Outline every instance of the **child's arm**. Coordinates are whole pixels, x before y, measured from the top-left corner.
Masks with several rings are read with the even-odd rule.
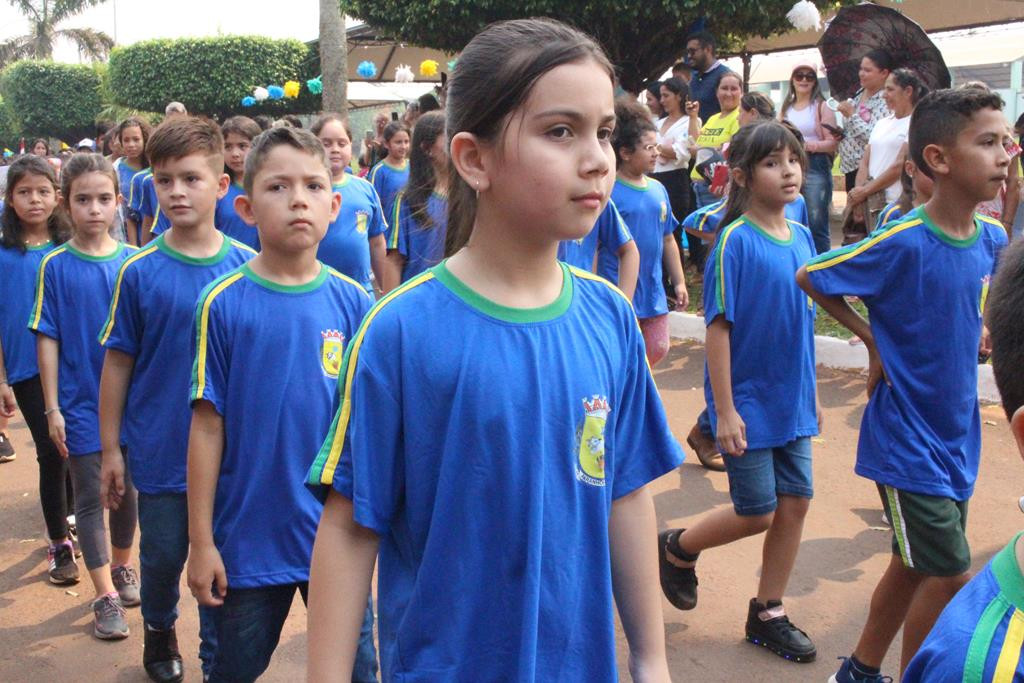
[[[618,263],[618,287],[628,299],[632,300],[635,292],[638,276],[640,259],[638,249],[634,241],[630,240],[621,246],[617,251]]]
[[[384,233],[380,234],[370,238],[369,244],[371,263],[371,268],[378,287],[383,292],[389,291],[384,289],[385,281],[389,275],[385,272],[388,268],[387,259],[386,239]]]
[[[679,250],[674,234],[670,233],[663,237],[663,267],[667,270],[670,280],[674,286],[676,301],[676,310],[685,310],[689,304],[689,297],[682,266]]]
[[[138,246],[143,246],[155,238],[155,235],[151,232],[156,218],[152,216],[143,216],[142,223],[141,239],[143,244]]]
[[[731,344],[730,340],[731,324],[722,316],[717,316],[707,328],[706,345],[708,372],[711,383],[717,418],[716,438],[719,444],[724,451],[734,456],[743,456],[746,446],[745,424],[734,406],[731,382]]]
[[[612,578],[614,594],[624,631],[630,648],[629,669],[634,681],[670,681],[665,650],[664,631],[656,556],[656,520],[652,497],[645,486],[615,500],[612,505],[609,530]]]
[[[187,573],[188,583],[193,594],[201,605],[214,606],[222,605],[228,588],[225,568],[220,554],[214,542],[212,524],[215,497],[223,451],[224,435],[224,419],[209,401],[199,400],[194,403],[188,444],[187,477],[190,549]]]
[[[14,416],[16,406],[16,402],[13,391],[9,383],[3,358],[3,349],[2,340],[0,340],[0,415],[6,418],[10,418]]]
[[[138,226],[135,220],[126,214],[125,222],[126,226],[126,240],[128,244],[139,247],[143,245],[138,244]]]
[[[399,251],[396,249],[388,251],[384,263],[384,279],[382,285],[382,293],[386,294],[398,286],[401,282],[401,275],[406,263],[406,257]]]
[[[100,499],[108,509],[117,509],[125,492],[124,474],[125,470],[123,455],[120,446],[120,434],[127,393],[134,368],[135,360],[133,356],[114,349],[106,349],[99,387],[99,415],[101,448]]]
[[[350,681],[380,538],[372,531],[355,523],[352,501],[332,490],[328,496],[319,525],[313,550],[309,586],[308,615],[308,681],[318,683]],[[653,524],[647,534],[653,541],[655,533]],[[655,557],[653,543],[647,556]],[[658,586],[655,570],[654,588]]]
[[[61,456],[67,459],[68,453],[66,442],[65,421],[59,405],[58,385],[59,342],[54,339],[43,334],[37,334],[36,339],[38,362],[49,435]]]

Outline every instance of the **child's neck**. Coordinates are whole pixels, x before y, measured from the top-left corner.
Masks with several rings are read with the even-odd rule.
[[[936,227],[954,239],[965,239],[971,237],[975,231],[974,213],[979,202],[976,198],[964,196],[958,187],[949,182],[943,182],[937,179],[932,197],[923,205],[923,209]]]
[[[37,246],[51,240],[47,221],[39,223],[30,223],[22,222],[23,232],[23,241],[28,245],[33,246]]]
[[[320,275],[322,267],[316,257],[317,247],[299,252],[285,252],[277,250],[271,245],[263,244],[261,252],[247,263],[256,275],[274,283],[286,286],[298,286],[307,284]]]
[[[337,185],[344,181],[346,176],[345,168],[343,166],[340,171],[332,173],[332,185]]]
[[[164,242],[171,248],[187,256],[195,258],[206,258],[216,255],[224,245],[225,236],[215,228],[212,216],[208,219],[193,226],[182,227],[174,225],[163,234]]]
[[[394,167],[400,167],[404,166],[406,160],[404,157],[402,158],[395,157],[389,154],[384,161],[388,164]]]
[[[123,158],[130,168],[141,170],[142,166],[142,161],[141,157],[127,157],[123,157]]]
[[[104,256],[110,254],[117,246],[118,242],[111,237],[106,231],[91,235],[77,232],[75,234],[69,242],[77,250],[83,253],[93,256]]]
[[[760,201],[753,197],[744,215],[759,227],[769,234],[780,239],[787,240],[790,236],[790,229],[785,216],[785,204],[781,205]]]
[[[617,176],[622,180],[631,184],[641,186],[645,185],[645,175],[642,171],[638,173],[632,169],[625,166],[617,169]]]

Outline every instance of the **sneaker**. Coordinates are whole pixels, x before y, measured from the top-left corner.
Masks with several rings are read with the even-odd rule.
[[[125,620],[126,613],[117,593],[110,593],[99,598],[92,603],[94,619],[94,637],[103,640],[114,640],[126,638],[129,634],[129,628]]]
[[[118,594],[122,605],[126,607],[132,607],[140,605],[140,592],[138,575],[135,569],[127,564],[111,568],[111,578]]]
[[[176,638],[176,632],[174,627],[164,630],[158,630],[146,625],[145,630],[143,660],[145,671],[152,681],[159,683],[177,683],[184,680],[183,665]]]
[[[66,540],[58,545],[50,545],[48,550],[49,576],[50,582],[57,585],[65,585],[74,584],[79,581],[79,569],[74,557],[71,541]]]
[[[66,518],[68,526],[67,538],[71,543],[75,558],[77,559],[81,558],[82,554],[79,544],[77,534],[77,528],[76,519],[74,514],[70,514]]]
[[[799,629],[791,623],[780,601],[769,601],[767,605],[760,605],[754,597],[750,602],[746,627],[746,639],[753,644],[763,646],[785,659],[801,663],[813,662],[816,656],[816,648],[805,632]]]
[[[678,555],[677,539],[684,529],[669,529],[658,535],[659,565],[660,583],[665,596],[673,606],[681,610],[693,610],[697,604],[697,591],[698,581],[693,567],[687,568],[681,568],[670,562],[668,558],[669,554],[681,561],[688,561]]]
[[[893,683],[893,678],[879,674],[862,676],[858,676],[853,670],[852,658],[839,657],[843,662],[837,672],[829,679],[829,683]]]
[[[12,461],[16,459],[16,454],[13,445],[10,441],[8,435],[4,432],[0,432],[0,463],[4,463]]]

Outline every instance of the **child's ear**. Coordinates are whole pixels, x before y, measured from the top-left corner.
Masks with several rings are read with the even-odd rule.
[[[946,151],[942,146],[935,144],[930,144],[925,147],[922,153],[925,162],[931,170],[933,174],[948,175],[951,168]]]
[[[1024,460],[1024,406],[1020,406],[1014,413],[1010,420],[1010,428],[1016,442],[1020,455]]]
[[[222,198],[226,195],[230,185],[230,177],[225,173],[221,173],[218,179],[218,184],[217,197],[218,199]]]
[[[336,219],[340,210],[342,202],[342,196],[340,192],[333,192],[332,197],[332,203],[330,217],[330,223],[333,223]]]
[[[489,146],[485,146],[475,135],[467,132],[460,132],[453,137],[450,148],[451,158],[456,170],[472,189],[480,193],[489,189],[491,177],[496,162],[494,150]]]
[[[730,176],[732,181],[736,186],[741,187],[746,187],[746,176],[742,169],[738,168],[731,168],[730,171]]]
[[[239,194],[234,201],[234,208],[237,215],[243,219],[243,221],[252,226],[257,226],[257,220],[253,211],[251,202],[249,198],[246,194]]]

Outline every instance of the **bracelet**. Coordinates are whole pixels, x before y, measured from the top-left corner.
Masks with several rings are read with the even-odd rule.
[[[10,386],[9,381],[5,378],[1,379],[0,380],[0,385],[6,385]]]
[[[60,405],[55,407],[44,411],[44,416],[48,416],[53,413],[58,412],[61,410]]]

